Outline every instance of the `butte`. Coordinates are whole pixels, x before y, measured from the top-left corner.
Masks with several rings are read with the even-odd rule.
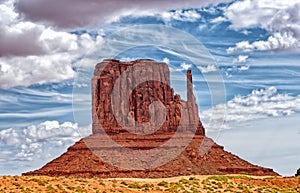
[[[138,178],[158,178],[185,175],[202,175],[235,174],[243,173],[266,176],[278,174],[271,169],[254,165],[226,151],[211,139],[205,136],[205,130],[198,115],[198,109],[193,92],[191,71],[187,70],[187,102],[181,99],[170,86],[170,72],[167,64],[156,62],[152,60],[138,60],[130,62],[123,62],[113,59],[106,59],[95,67],[92,83],[92,104],[93,134],[77,142],[59,157],[48,163],[40,169],[22,174],[25,175],[69,176],[82,177],[121,178],[125,177]]]

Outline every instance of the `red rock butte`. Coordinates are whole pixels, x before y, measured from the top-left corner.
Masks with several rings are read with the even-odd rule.
[[[138,60],[130,62],[123,62],[113,59],[106,59],[95,67],[92,83],[92,104],[93,134],[78,141],[59,157],[48,163],[40,169],[22,174],[25,175],[73,176],[78,177],[100,177],[104,178],[119,177],[158,178],[185,175],[237,174],[244,173],[255,175],[279,175],[271,169],[254,165],[226,151],[211,139],[205,136],[205,130],[200,120],[196,101],[193,93],[192,76],[191,70],[188,70],[186,75],[187,101],[182,100],[180,96],[174,92],[170,85],[170,72],[167,64],[156,62],[152,60]],[[153,107],[154,102],[159,102]]]

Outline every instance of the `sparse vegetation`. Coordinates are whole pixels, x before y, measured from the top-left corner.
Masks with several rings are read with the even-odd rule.
[[[111,179],[89,178],[55,177],[36,176],[6,177],[0,177],[0,193],[5,192],[22,192],[26,193],[33,192],[76,192],[80,193],[89,192],[103,193],[118,192],[123,192],[127,193],[136,192],[171,192],[194,193],[201,192],[205,193],[212,192],[241,192],[245,193],[250,192],[286,192],[293,193],[300,192],[300,179],[297,177],[259,177],[240,175],[229,175],[227,176],[217,175],[211,176],[201,176],[181,177],[161,179],[154,179],[150,180],[144,179]]]

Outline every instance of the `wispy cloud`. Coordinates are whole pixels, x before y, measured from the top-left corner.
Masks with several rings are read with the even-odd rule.
[[[270,117],[274,117],[287,116],[300,111],[300,95],[296,96],[292,96],[283,93],[279,93],[275,87],[269,87],[269,88],[257,90],[253,90],[249,95],[245,96],[241,96],[239,95],[230,100],[225,104],[220,104],[206,111],[202,112],[201,116],[203,120],[211,119],[218,120],[218,119],[222,120],[224,116],[224,109],[226,109],[225,119],[226,121],[225,128],[230,127],[230,123],[238,122],[242,122]],[[211,130],[215,127],[211,126]],[[218,121],[215,122],[220,123],[220,121]]]
[[[300,16],[299,12],[300,6],[300,0],[290,1],[284,1],[276,0],[271,2],[268,0],[244,0],[242,1],[237,1],[230,5],[225,11],[225,15],[232,23],[231,27],[238,30],[250,28],[259,27],[268,31],[272,33],[266,40],[258,40],[253,42],[245,41],[237,43],[235,47],[232,47],[227,50],[229,52],[238,52],[236,51],[246,52],[255,50],[262,51],[278,51],[287,50],[300,51]]]

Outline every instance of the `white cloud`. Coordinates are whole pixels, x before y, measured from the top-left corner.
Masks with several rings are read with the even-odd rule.
[[[173,11],[165,12],[161,14],[162,18],[166,21],[176,20],[178,21],[182,21],[193,22],[199,20],[201,17],[201,15],[194,10],[175,10],[177,11]]]
[[[254,50],[263,51],[274,50],[272,51],[289,50],[296,50],[300,49],[300,41],[290,33],[284,33],[275,33],[274,35],[267,37],[269,38],[265,41],[261,40],[253,42],[254,43],[249,43],[249,41],[243,41],[236,44],[235,47],[231,47],[227,49],[228,54],[229,53],[238,52],[250,52]]]
[[[0,5],[0,14],[1,12],[0,22],[1,26],[3,24],[8,24],[10,23],[18,17],[18,14],[9,7],[13,7],[13,3],[15,2],[11,1],[6,1],[1,4]]]
[[[287,50],[300,51],[300,0],[288,1],[274,0],[276,1],[264,0],[244,0],[242,1],[237,1],[230,5],[225,11],[225,15],[232,23],[231,27],[234,29],[243,29],[255,27],[259,27],[273,33],[273,35],[269,36],[267,40],[261,40],[252,42],[244,41],[236,44],[236,46],[228,49],[229,53],[237,51],[241,51],[245,52],[255,50],[264,51],[269,50],[276,51]]]
[[[224,17],[220,16],[216,18],[215,18],[210,21],[212,23],[220,23],[228,20]]]
[[[77,50],[78,48],[77,36],[75,35],[64,32],[58,32],[48,28],[49,29],[44,29],[39,37],[39,41],[43,46],[47,53],[65,52]]]
[[[238,69],[241,71],[246,71],[250,69],[250,66],[249,65],[246,65],[242,66]]]
[[[105,1],[100,1],[96,2],[92,0],[83,1],[75,0],[67,0],[57,1],[43,0],[39,1],[35,0],[22,1],[18,0],[4,0],[0,4],[0,88],[7,88],[17,86],[28,86],[34,84],[38,84],[52,82],[58,82],[70,79],[76,74],[73,67],[82,66],[93,66],[98,62],[93,54],[100,49],[103,42],[103,34],[100,30],[97,35],[91,35],[87,33],[81,34],[69,33],[71,27],[75,31],[79,28],[88,26],[111,20],[115,20],[123,15],[154,15],[165,13],[165,18],[173,19],[183,21],[195,21],[201,17],[195,10],[188,9],[195,6],[202,7],[209,4],[222,2],[222,0],[217,0],[209,2],[194,0],[188,2],[184,2],[180,0],[162,2],[158,0],[151,1],[141,1],[129,0],[120,2],[119,0]],[[182,10],[166,12],[172,9],[181,9],[185,8],[188,10]]]
[[[170,62],[171,61],[167,58],[164,58],[163,61],[164,63],[169,64]]]
[[[200,69],[202,73],[207,73],[217,71],[217,67],[213,64],[209,64],[211,65],[203,66],[199,66]]]
[[[170,66],[169,67],[170,71],[173,72],[178,72],[185,71],[191,68],[192,66],[192,64],[189,64],[184,62],[180,64],[180,67]],[[165,63],[168,62],[169,59],[165,58],[164,61]]]
[[[232,61],[234,62],[232,63],[243,63],[247,62],[247,60],[249,57],[245,55],[240,55]]]
[[[0,31],[1,35],[0,42],[0,56],[17,56],[36,55],[59,52],[65,52],[75,50],[78,48],[77,41],[77,36],[65,32],[57,31],[43,25],[34,23],[29,21],[23,21],[15,11],[13,5],[0,4],[0,9],[5,10],[3,13],[0,13],[0,18],[4,17],[6,20],[1,20],[0,25]]]
[[[179,66],[182,67],[178,70],[182,71],[190,69],[192,66],[191,64],[188,64],[184,62],[185,63],[183,63]]]
[[[189,64],[185,62],[184,62],[180,64],[180,67],[169,66],[170,70],[170,71],[174,72],[178,72],[185,71],[191,68],[192,68],[192,64]],[[208,64],[210,65],[206,65],[198,66],[199,70],[203,73],[207,73],[217,71],[217,69],[216,65],[212,64]],[[168,58],[166,58],[162,61],[164,62],[168,64],[170,63],[168,62],[170,62]]]
[[[7,88],[15,86],[28,86],[32,84],[37,84],[51,82],[58,82],[72,78],[75,75],[74,66],[80,64],[86,65],[86,58],[98,50],[102,44],[103,40],[101,31],[99,31],[99,36],[93,37],[87,33],[81,35],[77,35],[62,31],[58,31],[53,28],[44,25],[22,20],[19,14],[15,11],[13,1],[7,1],[0,5],[0,33],[0,88]],[[97,64],[93,61],[94,63],[89,65]]]
[[[0,58],[0,88],[7,88],[15,86],[28,86],[32,84],[40,84],[50,82],[59,82],[68,79],[73,78],[75,73],[72,67],[72,58],[70,58],[68,54],[52,54],[54,55],[34,56],[6,58]]]
[[[221,122],[216,120],[222,120],[224,116],[224,109],[226,109],[225,119],[227,123],[224,127],[230,127],[230,123],[237,122],[242,122],[270,117],[274,117],[287,116],[300,111],[300,95],[296,96],[291,96],[287,94],[279,93],[275,87],[269,87],[269,88],[257,90],[253,90],[252,93],[246,96],[237,96],[232,99],[225,104],[220,104],[208,110],[202,112],[201,117],[204,120],[209,120],[209,118],[215,120],[215,122],[219,123]]]
[[[249,52],[253,50],[253,46],[251,45],[250,45],[249,41],[242,41],[237,43],[236,43],[235,47],[230,47],[227,49],[227,53],[230,53],[228,54],[238,51]]]
[[[43,159],[46,156],[53,158],[51,152],[59,150],[62,152],[69,146],[81,138],[91,134],[91,130],[89,127],[85,128],[78,128],[78,124],[67,122],[60,124],[56,121],[47,121],[36,125],[32,125],[26,128],[21,129],[11,128],[4,130],[0,131],[0,146],[9,146],[14,148],[10,155],[6,155],[10,157],[0,157],[7,160],[23,160],[27,161]]]
[[[127,57],[123,57],[119,59],[121,60],[119,61],[128,62],[134,61],[140,59],[138,58]]]
[[[111,1],[103,0],[96,1],[92,0],[80,1],[82,0],[62,0],[58,1],[48,0],[29,0],[23,1],[19,0],[16,4],[17,9],[27,18],[33,21],[40,21],[65,28],[73,28],[90,26],[109,21],[116,20],[120,17],[126,15],[148,15],[154,13],[163,13],[161,12],[177,9],[181,9],[198,8],[213,4],[218,4],[222,2],[228,2],[231,0],[220,0],[206,1],[192,0],[188,1],[176,0],[163,0],[165,1],[157,0],[138,0],[140,1],[132,0],[109,0]],[[199,17],[193,14],[192,18]]]

